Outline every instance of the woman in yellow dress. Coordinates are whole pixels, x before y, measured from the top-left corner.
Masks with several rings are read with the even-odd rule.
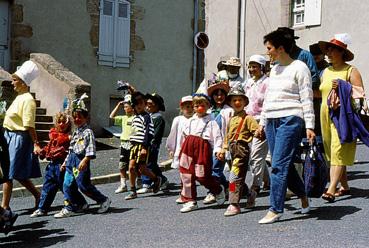
[[[331,65],[322,72],[320,90],[322,95],[321,116],[321,122],[323,142],[326,158],[330,163],[330,184],[326,193],[321,197],[329,202],[334,202],[335,197],[345,195],[350,193],[347,177],[346,166],[350,166],[353,165],[356,151],[356,142],[341,144],[334,124],[330,118],[327,104],[327,100],[330,90],[338,88],[338,84],[337,79],[341,79],[349,82],[354,86],[363,87],[362,79],[358,70],[345,62],[353,60],[354,54],[349,50],[347,48],[350,38],[348,34],[337,34],[330,42],[320,41],[319,45],[321,49],[327,56]],[[337,192],[336,190],[338,183],[342,184]]]

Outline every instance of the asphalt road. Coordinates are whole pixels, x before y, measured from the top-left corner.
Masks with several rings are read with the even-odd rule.
[[[215,205],[204,206],[200,200],[207,194],[202,186],[198,186],[199,210],[184,214],[179,212],[180,206],[175,203],[179,190],[178,172],[174,170],[165,173],[171,182],[171,189],[169,193],[148,194],[131,201],[123,200],[124,194],[117,195],[113,193],[117,185],[113,184],[97,185],[100,190],[111,197],[113,202],[110,212],[103,214],[96,214],[97,205],[92,205],[89,211],[85,214],[57,220],[51,216],[62,208],[62,196],[59,192],[49,216],[33,219],[29,218],[30,210],[34,204],[32,197],[13,198],[11,203],[13,210],[20,214],[13,231],[7,236],[0,234],[0,247],[106,247],[257,247],[369,247],[369,182],[369,157],[368,148],[360,145],[357,152],[357,164],[349,169],[349,176],[352,195],[342,197],[332,204],[327,203],[320,199],[312,199],[313,210],[307,216],[297,213],[300,205],[298,199],[293,199],[286,202],[286,210],[280,221],[270,225],[261,225],[257,223],[265,214],[269,206],[268,194],[264,193],[257,199],[256,206],[253,210],[247,210],[243,208],[241,214],[233,217],[223,217],[227,204],[219,207]],[[244,199],[241,204],[245,206]]]

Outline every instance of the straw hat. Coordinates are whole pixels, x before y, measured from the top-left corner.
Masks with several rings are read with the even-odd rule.
[[[223,64],[228,66],[232,66],[241,67],[242,65],[239,58],[235,57],[229,57],[231,58],[224,63]]]
[[[319,41],[318,43],[321,50],[325,55],[327,52],[328,47],[331,46],[337,47],[343,50],[344,51],[343,58],[346,61],[350,61],[354,59],[354,54],[348,49],[347,48],[348,45],[351,44],[351,38],[349,34],[345,33],[341,34],[335,34],[334,38],[329,41],[330,42],[323,41]]]

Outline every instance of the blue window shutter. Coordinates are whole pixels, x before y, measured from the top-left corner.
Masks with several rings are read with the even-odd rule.
[[[100,0],[100,13],[99,48],[98,56],[99,64],[102,65],[117,67],[129,67],[130,25],[130,2],[119,0]]]

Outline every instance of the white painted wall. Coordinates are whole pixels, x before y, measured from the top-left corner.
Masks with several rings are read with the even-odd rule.
[[[238,0],[205,0],[206,24],[205,31],[209,37],[209,46],[205,50],[205,75],[208,76],[213,72],[217,72],[216,64],[220,61],[220,56],[237,56],[238,52],[237,40],[238,34]]]

